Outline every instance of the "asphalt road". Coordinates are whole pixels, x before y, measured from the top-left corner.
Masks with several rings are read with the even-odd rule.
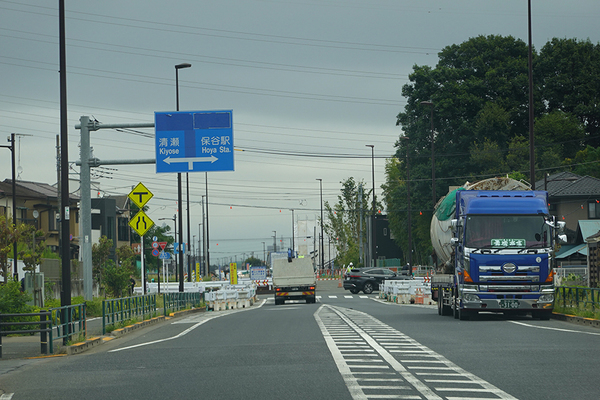
[[[600,365],[600,330],[554,320],[542,321],[523,318],[507,319],[493,315],[483,315],[473,321],[460,321],[437,315],[437,309],[432,306],[386,304],[377,300],[377,295],[352,295],[336,287],[338,282],[322,282],[317,286],[320,298],[316,304],[287,304],[276,307],[271,296],[263,296],[255,306],[241,311],[207,312],[172,320],[143,329],[77,356],[32,360],[12,368],[0,368],[0,393],[15,400],[69,398],[95,399],[118,398],[141,399],[186,398],[236,399],[356,399],[379,398],[432,399],[598,399],[597,372]]]

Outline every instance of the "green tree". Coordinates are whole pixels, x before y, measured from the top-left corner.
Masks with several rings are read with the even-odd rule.
[[[397,116],[397,125],[402,125],[403,133],[410,140],[399,140],[395,145],[397,162],[388,166],[385,193],[393,235],[402,243],[406,238],[406,155],[408,151],[410,163],[411,208],[431,218],[435,202],[446,194],[449,186],[460,186],[468,180],[474,181],[497,175],[508,175],[522,179],[529,175],[528,80],[528,49],[524,42],[515,38],[492,35],[472,38],[462,43],[448,46],[441,51],[436,67],[415,65],[402,92],[407,104]],[[569,170],[597,177],[600,115],[599,101],[600,91],[600,45],[573,39],[553,39],[542,48],[539,55],[534,51],[535,168],[540,178],[543,171]],[[418,224],[423,218],[417,218],[412,227],[412,232],[423,232],[423,238],[417,233],[417,239],[430,243],[425,224]],[[432,139],[434,143],[436,199],[431,197],[432,155]],[[430,106],[423,101],[433,103],[433,122]]]
[[[12,257],[14,260],[14,241],[19,239],[21,234],[20,230],[12,224],[12,221],[4,216],[0,216],[0,272],[3,278],[5,284],[9,281],[10,275],[8,271],[8,260],[9,254],[13,253]]]
[[[369,195],[372,191],[365,191],[363,182],[358,183],[351,177],[341,182],[342,186],[341,193],[338,197],[338,202],[332,206],[326,201],[324,205],[328,222],[325,223],[324,230],[329,237],[335,239],[334,243],[337,251],[336,265],[346,265],[352,262],[356,265],[359,265],[359,247],[361,219],[362,217],[362,237],[365,237],[367,217],[372,213],[369,210]]]
[[[104,235],[100,237],[99,242],[92,245],[92,258],[93,274],[97,282],[101,284],[102,280],[103,270],[109,259],[111,249],[113,245],[113,241],[109,239]]]
[[[107,293],[115,297],[123,297],[129,284],[131,269],[124,265],[118,266],[112,259],[108,259],[104,265],[103,272],[103,282]]]
[[[249,264],[252,266],[259,266],[264,265],[263,261],[253,256],[249,257],[243,262],[245,266],[245,264]]]
[[[23,269],[27,272],[33,273],[34,291],[33,300],[35,305],[39,304],[42,305],[42,299],[38,298],[37,293],[37,281],[35,277],[36,266],[40,265],[42,255],[46,249],[44,238],[44,233],[42,230],[38,230],[32,225],[23,224],[21,228],[21,233],[19,251],[19,257],[25,265]]]
[[[589,40],[582,40],[562,38],[554,38],[541,48],[539,59],[535,66],[535,74],[541,78],[540,90],[547,106],[545,110],[549,112],[558,110],[575,116],[585,128],[590,140],[587,142],[594,147],[600,146],[600,96],[600,44],[594,44]]]

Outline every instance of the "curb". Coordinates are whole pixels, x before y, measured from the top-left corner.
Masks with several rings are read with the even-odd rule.
[[[87,339],[83,342],[76,343],[66,347],[66,355],[73,355],[80,354],[90,349],[103,344],[114,339],[121,337],[138,329],[146,327],[169,319],[187,315],[189,314],[206,311],[202,308],[194,308],[192,309],[179,311],[170,313],[168,317],[162,316],[156,317],[114,330],[107,336],[94,337]]]
[[[580,325],[592,327],[596,328],[600,328],[600,320],[593,319],[566,314],[552,313],[552,318],[563,321]]]

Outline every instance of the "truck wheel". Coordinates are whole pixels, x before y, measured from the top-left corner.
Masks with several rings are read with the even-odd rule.
[[[370,294],[373,292],[374,288],[372,283],[371,282],[367,282],[364,284],[363,291],[366,294]]]
[[[443,302],[442,298],[438,296],[437,302],[438,304],[438,315],[442,316],[443,314]]]
[[[276,298],[275,299],[275,305],[280,305],[284,304],[284,299]]]
[[[315,303],[316,303],[316,297],[314,296],[309,296],[307,297],[306,298],[306,304]]]

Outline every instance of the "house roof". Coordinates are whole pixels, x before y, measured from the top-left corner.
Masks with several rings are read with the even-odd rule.
[[[579,254],[583,256],[587,256],[588,250],[587,244],[580,244],[578,245],[562,245],[560,251],[556,255],[556,259],[564,259],[569,257],[575,254]]]
[[[26,181],[15,181],[16,196],[19,198],[40,199],[51,199],[56,200],[58,197],[57,188],[51,185],[45,183]],[[2,182],[0,182],[0,190],[7,196],[12,196],[12,179],[6,179]],[[79,200],[78,196],[70,194],[69,198],[73,201]]]
[[[561,172],[550,176],[545,180],[536,181],[536,189],[547,190],[550,197],[564,197],[587,196],[593,196],[600,197],[600,179],[587,176],[581,176],[568,172]]]
[[[578,223],[576,243],[584,243],[587,238],[596,234],[600,231],[600,220],[579,220]]]

